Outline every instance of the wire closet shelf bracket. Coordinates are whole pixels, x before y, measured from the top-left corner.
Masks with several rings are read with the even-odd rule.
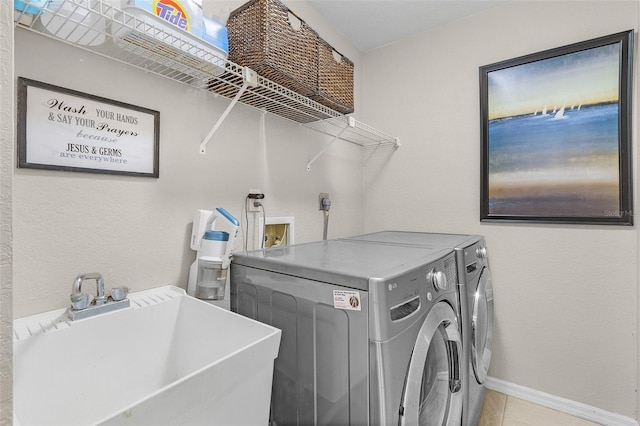
[[[214,53],[198,38],[187,33],[178,33],[115,7],[112,0],[62,0],[44,11],[44,5],[50,2],[40,0],[25,0],[26,6],[41,8],[41,12],[36,14],[14,11],[14,22],[16,27],[23,28],[144,70],[224,97],[232,101],[200,145],[200,153],[205,153],[207,144],[233,107],[239,102],[290,120],[332,138],[322,151],[307,163],[307,169],[338,139],[366,148],[390,147],[395,148],[400,147],[399,138],[388,135],[349,116],[344,115],[259,75],[252,70],[232,62]]]

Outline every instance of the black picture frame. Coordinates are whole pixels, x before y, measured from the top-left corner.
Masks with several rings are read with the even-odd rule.
[[[622,32],[479,67],[480,90],[481,152],[480,221],[485,222],[517,222],[586,224],[633,225],[631,130],[633,30]]]
[[[18,167],[51,170],[159,178],[159,140],[160,112],[153,110],[18,76],[17,99],[17,137]]]

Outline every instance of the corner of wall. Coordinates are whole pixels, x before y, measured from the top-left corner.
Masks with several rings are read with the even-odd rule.
[[[0,56],[4,60],[0,61],[0,160],[0,227],[0,424],[13,424],[12,369],[13,350],[12,342],[12,208],[14,141],[14,116],[14,42],[13,3],[7,2],[0,2]]]

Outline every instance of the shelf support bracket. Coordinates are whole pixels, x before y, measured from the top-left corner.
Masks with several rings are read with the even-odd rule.
[[[248,87],[256,87],[258,84],[258,77],[256,72],[247,67],[243,67],[243,85],[232,100],[218,120],[202,142],[199,149],[200,154],[206,154],[206,146],[227,116],[234,107]]]
[[[328,142],[326,146],[308,162],[306,167],[307,171],[311,171],[311,165],[326,152],[333,143],[339,139],[342,134],[346,130],[350,127],[355,127],[355,119],[352,117],[348,117],[348,123],[345,127],[340,130],[338,134],[334,136],[332,140]]]

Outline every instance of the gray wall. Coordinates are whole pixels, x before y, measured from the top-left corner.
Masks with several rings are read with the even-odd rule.
[[[480,140],[478,67],[515,57],[639,27],[639,2],[631,1],[511,1],[475,16],[367,54],[364,59],[364,113],[369,121],[402,139],[402,147],[388,161],[382,172],[366,170],[364,213],[366,231],[395,228],[441,232],[476,233],[486,235],[495,288],[495,342],[490,376],[634,418],[637,414],[638,236],[636,227],[578,226],[479,223]],[[637,165],[636,112],[632,113],[634,161]]]
[[[11,34],[2,33],[0,88],[1,191],[0,220],[0,301],[2,312],[0,335],[4,361],[10,349],[11,296],[15,318],[66,306],[71,281],[77,273],[98,270],[105,274],[108,285],[128,285],[136,290],[167,284],[185,285],[187,266],[194,257],[186,242],[194,209],[222,205],[238,216],[247,190],[257,187],[266,191],[268,216],[296,216],[297,242],[322,238],[322,217],[316,206],[318,191],[332,193],[330,237],[390,228],[447,232],[479,233],[487,236],[496,296],[496,336],[492,376],[637,419],[638,349],[638,234],[636,228],[581,226],[479,224],[479,152],[478,66],[639,26],[639,1],[517,1],[360,57],[333,31],[329,41],[356,62],[357,115],[365,122],[402,138],[403,145],[397,152],[364,152],[348,144],[337,144],[306,173],[305,162],[323,147],[326,138],[268,115],[266,144],[260,143],[260,112],[239,106],[225,122],[204,158],[197,153],[198,144],[227,105],[226,101],[17,29],[15,74],[161,111],[161,179],[145,179],[14,169],[13,150],[12,87],[11,45]],[[11,366],[5,362],[0,367],[0,422],[10,416]],[[2,1],[0,12],[2,22],[9,23],[11,12]],[[314,16],[312,25],[325,35],[329,30]],[[634,154],[636,150],[637,121],[634,114]],[[307,19],[309,12],[303,3],[299,12]]]
[[[332,199],[329,236],[359,233],[362,225],[362,156],[359,148],[347,143],[337,143],[307,171],[306,164],[324,145],[329,138],[281,118],[267,115],[264,138],[261,134],[261,112],[243,105],[236,106],[207,147],[207,155],[199,154],[198,146],[230,102],[225,99],[146,72],[18,28],[15,37],[15,75],[24,77],[160,111],[160,179],[21,169],[15,169],[14,183],[13,278],[14,318],[69,305],[68,298],[73,278],[81,272],[98,271],[105,276],[106,287],[126,285],[134,291],[165,284],[186,285],[188,268],[195,255],[188,245],[194,209],[223,206],[238,218],[243,217],[243,201],[250,187],[264,190],[267,216],[294,216],[296,221],[296,242],[322,239],[323,214],[318,210],[318,192],[329,192]],[[330,28],[324,31],[329,35],[335,34],[332,43],[341,44],[341,37]],[[235,248],[241,249],[241,234]],[[255,229],[250,219],[249,230]],[[360,60],[356,50],[354,60]]]
[[[12,5],[8,2],[0,2],[0,65],[0,424],[11,424],[12,416],[12,343],[13,334],[12,321],[13,317],[12,306],[12,198],[14,140],[14,99],[13,40]]]

